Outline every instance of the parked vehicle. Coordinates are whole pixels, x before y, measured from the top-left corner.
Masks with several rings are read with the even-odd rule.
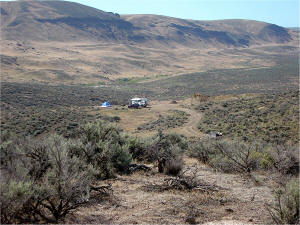
[[[128,108],[134,108],[147,107],[148,105],[148,99],[146,98],[133,98],[131,99],[130,99],[129,103]]]

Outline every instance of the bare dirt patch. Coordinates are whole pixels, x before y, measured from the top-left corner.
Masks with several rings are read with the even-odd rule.
[[[151,172],[145,173],[141,172],[128,176],[121,176],[115,179],[104,181],[111,184],[114,192],[114,198],[109,200],[101,200],[97,201],[91,200],[90,204],[80,208],[68,218],[68,222],[73,223],[100,223],[123,224],[177,224],[200,223],[213,224],[217,223],[228,224],[253,224],[266,223],[270,219],[266,210],[264,204],[272,201],[271,189],[264,183],[259,186],[238,174],[224,174],[216,172],[192,159],[185,158],[186,169],[196,165],[199,169],[199,179],[207,184],[216,185],[225,189],[218,191],[213,191],[205,192],[197,190],[193,190],[189,191],[185,190],[147,191],[142,187],[155,184],[158,185],[163,184],[165,179],[170,177],[157,173],[157,168],[153,168]],[[263,180],[268,178],[261,175]]]

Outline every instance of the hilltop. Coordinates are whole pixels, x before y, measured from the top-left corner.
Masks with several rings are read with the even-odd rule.
[[[262,22],[246,20],[195,21],[155,15],[128,15],[120,16],[119,14],[106,12],[90,7],[76,3],[64,1],[19,1],[17,2],[1,2],[1,24],[2,38],[7,40],[30,41],[61,41],[65,42],[76,41],[103,41],[119,43],[137,43],[163,45],[177,45],[203,47],[208,45],[233,46],[246,46],[263,43],[284,43],[293,40],[292,35],[288,29],[272,24]]]

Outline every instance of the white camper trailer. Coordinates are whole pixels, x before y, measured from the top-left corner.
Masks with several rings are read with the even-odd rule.
[[[129,106],[127,107],[132,108],[147,107],[148,105],[148,99],[146,98],[132,98],[131,100],[130,98]]]

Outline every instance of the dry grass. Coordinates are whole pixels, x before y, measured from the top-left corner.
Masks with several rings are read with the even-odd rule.
[[[9,41],[1,40],[2,54],[6,56],[17,57],[17,64],[8,65],[2,63],[1,74],[2,81],[19,82],[43,82],[73,84],[90,84],[98,85],[99,82],[106,83],[120,78],[129,77],[140,77],[144,79],[140,82],[145,82],[164,78],[166,75],[171,76],[182,74],[218,69],[247,68],[257,68],[274,66],[275,64],[272,58],[265,52],[263,52],[258,48],[253,47],[251,51],[247,52],[243,49],[195,49],[179,47],[174,49],[168,48],[151,48],[137,45],[133,46],[118,44],[111,45],[88,42],[72,43],[46,42],[48,43],[34,42],[28,42],[20,43],[13,41]]]

